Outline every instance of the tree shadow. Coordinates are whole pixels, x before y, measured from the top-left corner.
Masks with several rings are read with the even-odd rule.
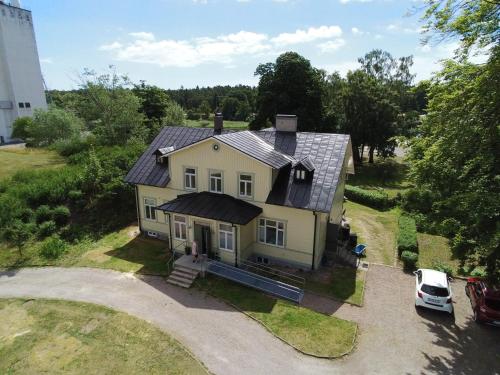
[[[409,168],[406,164],[397,162],[396,160],[391,159],[387,159],[382,161],[377,161],[373,164],[365,163],[356,165],[356,174],[349,177],[349,184],[357,186],[390,188],[393,189],[403,189],[407,187],[407,182],[406,180]]]
[[[455,324],[455,319],[445,314],[441,314],[435,311],[422,309],[418,311],[419,315],[426,320],[424,323],[435,336],[434,344],[446,349],[448,353],[446,356],[423,352],[423,354],[427,363],[421,372],[423,374],[431,373],[440,374],[498,374],[500,359],[500,329],[492,327],[476,324],[471,318],[467,318],[466,322],[462,325]]]
[[[141,265],[139,269],[135,270],[135,273],[142,274],[148,274],[152,275],[165,276],[168,274],[167,262],[173,253],[168,248],[168,246],[166,242],[159,240],[149,239],[142,236],[137,236],[122,246],[104,253],[106,255],[110,257]]]

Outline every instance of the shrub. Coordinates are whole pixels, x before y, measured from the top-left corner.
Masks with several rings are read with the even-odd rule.
[[[54,143],[50,148],[56,151],[62,156],[67,157],[89,150],[90,146],[89,142],[83,139],[78,136],[67,140],[59,140]]]
[[[26,139],[28,136],[28,130],[30,127],[32,123],[32,118],[30,117],[24,116],[26,117],[20,117],[16,119],[13,123],[12,139],[13,138],[17,138]]]
[[[70,210],[65,206],[60,205],[54,208],[52,212],[53,214],[53,219],[58,226],[62,226],[68,223],[70,216]]]
[[[404,269],[407,271],[411,271],[415,269],[418,259],[418,254],[414,252],[408,251],[403,251],[401,255],[401,261],[402,259],[404,265]]]
[[[418,252],[417,233],[415,220],[410,217],[405,215],[401,215],[399,219],[399,230],[397,242],[398,248],[398,253],[401,255],[403,252],[408,251],[416,253]]]
[[[434,261],[432,265],[432,269],[442,272],[446,273],[448,276],[452,276],[454,272],[453,273],[453,268],[449,265],[441,261]]]
[[[35,215],[34,211],[32,209],[28,208],[23,208],[19,213],[19,214],[18,218],[24,222],[24,223],[28,223],[32,221]]]
[[[76,202],[78,202],[82,200],[83,198],[83,192],[80,190],[72,190],[68,192],[68,197],[71,201]]]
[[[68,246],[65,241],[61,239],[57,236],[53,236],[46,239],[42,244],[40,248],[40,255],[47,259],[57,259],[66,251]]]
[[[440,234],[444,236],[449,238],[455,236],[453,235],[457,234],[460,229],[460,224],[456,219],[452,218],[448,218],[444,220],[443,220],[439,226],[439,230]]]
[[[31,123],[26,129],[28,138],[32,140],[33,144],[38,146],[49,145],[59,140],[68,139],[78,136],[83,128],[83,124],[82,120],[72,113],[56,107],[49,107],[49,110],[35,109],[33,119]]]
[[[36,222],[39,223],[45,222],[51,220],[53,216],[53,213],[51,209],[48,205],[42,205],[37,208],[35,212]]]
[[[44,222],[39,225],[38,230],[38,235],[40,238],[44,238],[49,236],[55,233],[57,229],[57,225],[56,224],[53,220],[49,220]]]
[[[487,276],[486,271],[485,273],[484,269],[479,268],[475,268],[471,273],[471,276],[476,277],[480,277],[482,278]]]
[[[347,198],[353,201],[373,208],[382,209],[389,209],[395,205],[395,200],[389,198],[387,194],[383,191],[371,190],[367,190],[354,186],[346,185],[345,190],[345,194]]]

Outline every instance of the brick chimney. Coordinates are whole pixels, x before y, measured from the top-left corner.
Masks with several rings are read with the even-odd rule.
[[[223,117],[222,113],[218,112],[214,114],[214,134],[221,134],[223,129]]]
[[[293,132],[293,133],[297,132],[297,116],[293,115],[277,114],[276,116],[276,120],[275,125],[276,131],[287,132]]]

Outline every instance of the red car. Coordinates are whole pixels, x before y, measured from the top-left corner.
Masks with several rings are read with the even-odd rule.
[[[479,323],[486,323],[500,327],[500,288],[496,287],[490,286],[484,281],[478,278],[468,278],[465,288],[465,291],[470,300],[473,312],[473,320]]]

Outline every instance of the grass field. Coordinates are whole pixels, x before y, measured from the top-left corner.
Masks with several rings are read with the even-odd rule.
[[[411,186],[407,178],[408,166],[403,162],[401,158],[394,158],[385,160],[381,159],[376,159],[374,164],[369,164],[366,160],[361,164],[356,164],[355,169],[355,175],[349,176],[348,184],[369,190],[382,189],[386,191],[391,198]]]
[[[97,374],[101,373],[118,374],[207,374],[207,370],[196,360],[173,338],[146,322],[126,314],[100,306],[90,304],[56,300],[37,300],[8,299],[0,301],[0,374],[37,374],[46,373]]]
[[[363,304],[363,294],[366,272],[347,267],[334,267],[326,278],[318,271],[314,272],[306,281],[305,289],[313,292],[319,294],[360,306]]]
[[[230,303],[262,323],[274,334],[280,337],[285,341],[306,353],[321,356],[336,357],[352,350],[357,331],[357,327],[355,323],[318,313],[282,300],[276,299],[259,292],[216,277],[212,277],[197,281],[197,285],[209,293]]]
[[[135,226],[130,226],[118,231],[107,235],[97,241],[83,241],[79,244],[71,245],[64,255],[56,260],[48,260],[39,256],[39,243],[28,245],[24,250],[24,257],[20,259],[17,249],[13,248],[8,248],[0,242],[0,267],[14,267],[46,265],[63,266],[81,266],[112,269],[123,272],[130,272],[146,274],[167,275],[166,262],[171,252],[167,251],[167,244],[162,241],[137,236],[139,229]]]
[[[0,148],[0,179],[6,178],[11,176],[18,171],[23,169],[47,167],[52,168],[63,166],[65,164],[64,159],[60,157],[57,153],[44,149],[34,149],[28,148],[24,149],[18,148]]]
[[[396,239],[398,228],[398,213],[396,209],[388,211],[380,211],[349,201],[344,204],[346,211],[346,215],[350,222],[352,232],[358,233],[358,243],[363,243],[367,245],[366,254],[366,261],[373,262],[389,265],[394,265],[395,261]]]
[[[248,122],[242,121],[232,121],[224,120],[224,129],[243,130],[247,130],[248,128]],[[193,127],[213,127],[213,120],[186,120],[186,126]]]
[[[440,262],[449,265],[453,270],[455,274],[458,272],[459,265],[459,261],[455,259],[452,259],[452,253],[447,239],[443,237],[439,236],[422,233],[418,233],[417,237],[419,249],[419,255],[418,266],[421,268],[433,268],[436,262]]]

